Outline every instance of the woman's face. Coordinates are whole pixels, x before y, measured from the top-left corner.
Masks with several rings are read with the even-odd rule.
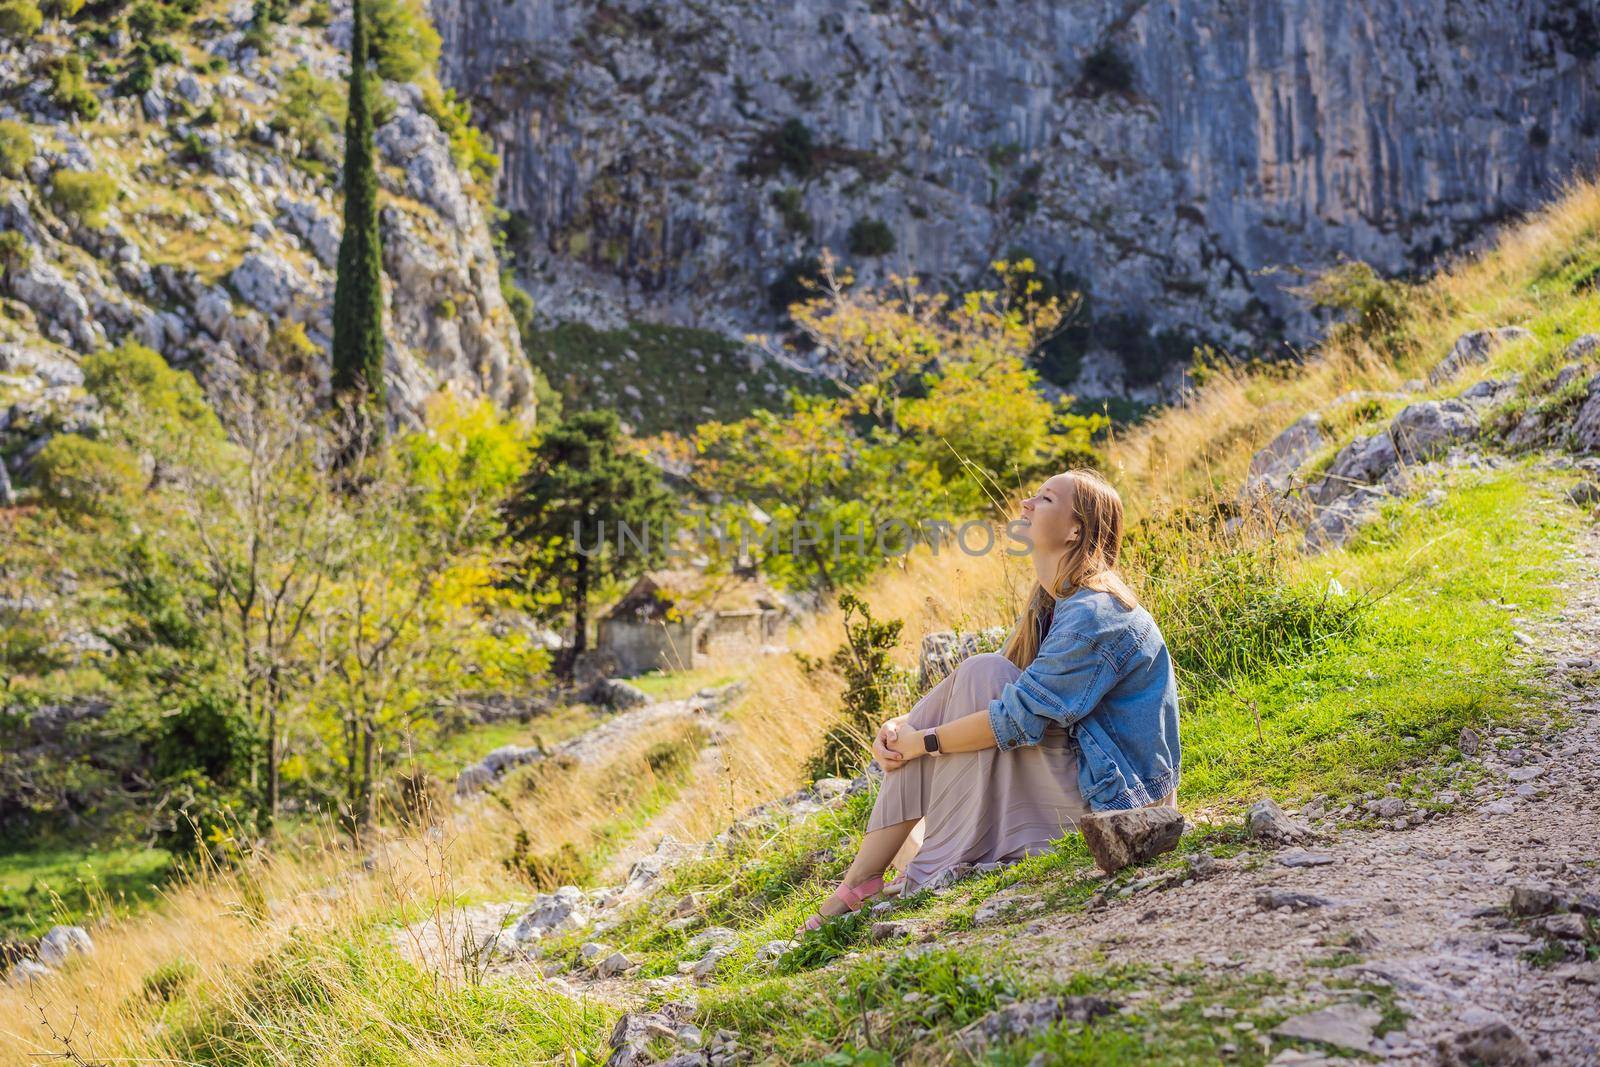
[[[1021,520],[1025,525],[1027,538],[1036,551],[1049,553],[1062,550],[1077,540],[1080,535],[1080,525],[1076,517],[1074,481],[1069,474],[1059,474],[1044,482],[1036,494],[1024,500],[1021,505]]]

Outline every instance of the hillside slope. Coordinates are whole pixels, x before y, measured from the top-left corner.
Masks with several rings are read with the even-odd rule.
[[[335,198],[342,138],[349,5],[303,7],[274,22],[246,3],[145,5],[156,25],[130,31],[120,14],[48,21],[36,37],[0,43],[0,119],[5,121],[6,165],[0,179],[0,235],[8,242],[0,286],[0,453],[15,473],[52,432],[92,426],[96,415],[83,399],[77,357],[130,339],[150,347],[215,391],[256,367],[286,370],[326,386],[333,274],[341,226]],[[436,116],[458,118],[418,84],[390,82],[379,132],[390,404],[396,419],[414,422],[429,394],[446,387],[533,415],[533,381],[502,291],[499,266],[480,198]]]
[[[1595,501],[1600,500],[1600,186],[1586,185],[1427,285],[1384,291],[1384,315],[1357,317],[1300,367],[1215,367],[1194,395],[1115,443],[1110,462],[1133,511],[1128,568],[1182,667],[1186,836],[1175,854],[1104,877],[1073,833],[1016,866],[968,871],[948,885],[829,927],[796,947],[788,939],[847,864],[873,799],[872,776],[807,782],[804,765],[836,717],[843,677],[774,657],[711,724],[673,719],[618,739],[608,763],[546,761],[506,777],[482,802],[435,812],[425,828],[381,833],[358,849],[311,837],[172,889],[161,907],[95,929],[93,950],[0,995],[0,1026],[11,1062],[70,1051],[85,1062],[122,1057],[233,1064],[810,1063],[1327,1063],[1369,1054],[1410,1062],[1589,1063],[1593,1058],[1596,851]],[[1014,616],[1023,572],[1001,557],[917,554],[881,574],[865,592],[875,614],[909,623],[895,656],[910,667],[925,631],[988,626]],[[606,885],[603,861],[648,826],[674,835],[620,885]],[[796,635],[798,648],[819,656],[840,643],[842,619],[824,614]],[[1346,512],[1346,537],[1306,540],[1319,508]],[[1253,467],[1275,474],[1266,508],[1240,493]],[[1275,835],[1246,813],[1263,796],[1288,810]],[[1284,451],[1282,432],[1313,417],[1314,446]],[[1479,346],[1461,338],[1516,327]],[[718,759],[693,758],[715,740]]]

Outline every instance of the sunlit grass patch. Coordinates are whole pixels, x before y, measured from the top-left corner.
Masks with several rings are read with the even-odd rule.
[[[1528,706],[1527,674],[1514,662],[1513,607],[1533,615],[1557,605],[1564,558],[1574,532],[1576,511],[1560,502],[1553,480],[1525,467],[1485,477],[1464,478],[1431,510],[1416,499],[1401,503],[1345,550],[1310,559],[1298,567],[1300,580],[1320,588],[1335,579],[1349,591],[1373,598],[1361,626],[1305,656],[1273,668],[1246,674],[1184,708],[1184,777],[1179,797],[1191,805],[1249,798],[1261,791],[1292,796],[1357,792],[1441,751],[1464,727],[1515,721]]]

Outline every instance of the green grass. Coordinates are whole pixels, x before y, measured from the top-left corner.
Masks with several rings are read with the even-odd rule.
[[[1375,596],[1360,626],[1310,655],[1238,678],[1184,709],[1184,778],[1180,797],[1189,804],[1242,801],[1264,792],[1291,797],[1350,794],[1380,784],[1451,745],[1462,727],[1516,721],[1529,707],[1528,678],[1512,664],[1514,614],[1505,604],[1536,615],[1557,605],[1565,555],[1580,515],[1559,499],[1560,482],[1525,467],[1487,477],[1466,478],[1432,511],[1411,500],[1393,506],[1346,550],[1307,560],[1300,568],[1302,580],[1321,586],[1336,578],[1349,592]]]
[[[551,746],[567,741],[594,727],[596,720],[592,709],[585,705],[573,705],[556,708],[527,720],[505,720],[480,724],[471,724],[441,733],[427,749],[416,752],[416,761],[424,770],[446,781],[452,781],[463,767],[478,760],[493,750],[507,745],[530,746],[540,743]]]
[[[10,852],[0,852],[0,936],[34,936],[59,923],[80,923],[98,915],[135,910],[158,899],[160,886],[171,877],[170,856],[165,850],[144,848],[136,845],[84,847],[81,842],[54,842],[26,846]]]
[[[614,1014],[607,1006],[566,998],[536,987],[442,982],[399,958],[384,929],[375,928],[298,941],[260,963],[244,993],[223,1006],[207,1002],[203,995],[180,995],[159,1011],[174,1059],[226,1067],[299,1065],[325,1067],[431,1064],[517,1065],[557,1062],[599,1063]],[[570,1051],[582,1058],[563,1060]]]
[[[613,408],[642,436],[670,430],[687,435],[703,422],[736,420],[755,410],[780,406],[789,388],[818,392],[824,383],[766,363],[752,367],[750,348],[731,338],[706,330],[638,323],[621,330],[601,331],[582,323],[563,323],[549,330],[530,332],[524,345],[529,357],[560,393],[566,409]]]
[[[727,667],[709,667],[678,671],[658,670],[627,678],[627,682],[635,686],[657,701],[685,699],[701,689],[720,686],[743,679],[743,673]]]

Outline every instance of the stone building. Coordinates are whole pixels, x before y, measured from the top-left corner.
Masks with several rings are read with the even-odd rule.
[[[643,575],[614,608],[598,621],[597,656],[613,674],[632,675],[658,669],[689,669],[728,662],[782,647],[791,613],[778,595],[760,581],[736,576],[710,576],[691,570],[661,570]]]

